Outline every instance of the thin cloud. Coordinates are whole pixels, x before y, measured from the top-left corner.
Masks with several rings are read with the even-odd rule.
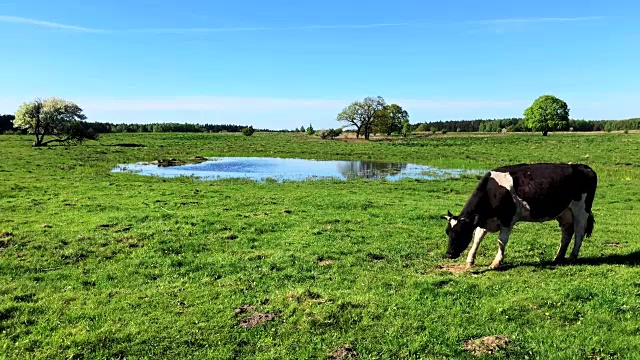
[[[250,27],[206,28],[163,28],[141,29],[136,29],[122,30],[119,32],[140,33],[206,33],[229,32],[248,32],[271,31],[296,30],[333,29],[365,29],[389,27],[405,27],[412,26],[412,24],[406,23],[377,23],[375,24],[363,24],[333,25],[311,25],[280,27]]]
[[[508,24],[537,23],[560,22],[571,22],[586,21],[601,20],[605,18],[601,16],[586,16],[584,17],[548,17],[526,18],[517,18],[497,19],[493,19],[472,21],[466,22],[469,24]]]
[[[101,33],[105,32],[105,30],[84,27],[64,24],[21,17],[13,16],[6,16],[0,15],[0,22],[11,23],[16,23],[33,25],[55,29],[68,30],[80,32]]]
[[[79,32],[102,33],[205,33],[228,32],[248,32],[271,31],[293,30],[352,29],[365,29],[389,27],[407,27],[413,25],[409,23],[382,23],[360,24],[317,25],[284,26],[282,27],[266,26],[256,27],[215,27],[193,28],[158,28],[136,29],[105,29],[91,28],[34,19],[22,17],[0,15],[0,22],[25,24],[38,26],[48,28],[74,31]]]
[[[435,24],[402,22],[388,23],[351,24],[317,25],[281,26],[232,27],[175,28],[109,29],[100,29],[40,20],[22,17],[0,15],[0,22],[32,25],[46,28],[88,33],[100,33],[107,34],[122,33],[177,34],[200,33],[256,32],[265,31],[293,31],[300,30],[363,29],[402,27],[417,27]],[[462,24],[481,24],[488,25],[511,24],[537,23],[552,22],[565,22],[588,21],[604,19],[604,17],[596,16],[589,16],[587,17],[549,17],[527,18],[496,19],[469,21]],[[447,24],[441,24],[442,27]]]

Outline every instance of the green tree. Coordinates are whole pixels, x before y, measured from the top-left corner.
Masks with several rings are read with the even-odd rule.
[[[242,134],[246,136],[252,136],[255,131],[253,127],[254,126],[248,126],[250,127],[246,127],[241,130]]]
[[[427,131],[427,127],[426,124],[422,123],[417,127],[416,132],[425,132]]]
[[[389,136],[394,132],[401,132],[404,120],[409,118],[409,113],[400,106],[396,104],[391,104],[384,107],[384,108],[381,112],[383,116],[381,116],[381,124],[377,126],[382,132]]]
[[[411,128],[408,117],[407,119],[403,119],[402,124],[402,136],[406,138],[411,131]]]
[[[547,136],[549,131],[557,131],[567,129],[569,126],[569,109],[567,103],[557,97],[550,95],[544,95],[536,99],[532,105],[524,111],[524,123],[526,126],[534,131],[541,131],[543,136]]]
[[[356,137],[358,138],[362,133],[368,141],[375,122],[384,116],[384,111],[386,104],[382,97],[378,96],[379,97],[367,97],[362,100],[364,101],[354,101],[342,110],[337,117],[337,121],[341,121],[346,122],[356,127]]]
[[[299,130],[299,131],[304,133],[305,131],[306,133],[306,130],[304,126],[301,126]]]
[[[34,102],[25,103],[18,108],[13,124],[15,128],[25,129],[30,133],[35,135],[36,139],[32,146],[43,146],[53,142],[66,143],[80,143],[87,139],[94,140],[98,137],[96,133],[82,122],[86,117],[82,112],[83,110],[75,103],[54,97],[51,97],[43,100],[37,98]],[[44,141],[44,137],[49,135],[57,137],[55,139]]]
[[[307,129],[306,128],[306,133],[309,135],[311,135],[315,134],[315,130],[313,128],[311,123]]]

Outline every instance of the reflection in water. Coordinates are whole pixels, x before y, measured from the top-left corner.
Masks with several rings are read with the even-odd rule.
[[[120,165],[111,171],[116,172],[131,172],[146,175],[167,177],[186,176],[194,176],[204,180],[212,180],[224,178],[246,178],[258,181],[263,181],[270,178],[281,181],[288,180],[340,179],[344,180],[359,178],[397,180],[405,178],[437,179],[455,177],[466,174],[482,174],[483,172],[470,170],[442,169],[426,165],[403,163],[390,163],[366,161],[328,161],[301,159],[267,158],[255,157],[222,157],[209,159],[200,163],[171,166],[161,166],[157,163],[141,163]]]
[[[400,174],[402,170],[407,168],[408,164],[406,163],[388,163],[380,162],[358,161],[346,161],[337,165],[340,172],[345,179],[361,178],[372,179],[381,179],[391,175],[394,176]]]

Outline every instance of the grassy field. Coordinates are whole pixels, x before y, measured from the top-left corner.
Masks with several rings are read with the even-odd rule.
[[[50,359],[159,358],[248,358],[271,359],[328,358],[349,347],[363,359],[392,358],[456,359],[477,358],[462,347],[466,340],[501,334],[511,340],[507,347],[486,358],[547,359],[640,358],[640,243],[637,238],[640,225],[640,135],[608,134],[593,136],[570,134],[548,136],[512,135],[460,137],[438,136],[398,142],[323,141],[300,134],[256,134],[251,137],[216,134],[107,134],[99,141],[73,147],[31,148],[32,137],[0,135],[0,359],[27,358]],[[329,159],[366,159],[415,162],[445,167],[483,169],[519,162],[582,162],[594,167],[600,178],[594,206],[596,224],[593,237],[584,241],[579,264],[555,267],[550,264],[559,244],[560,230],[555,222],[517,225],[510,240],[503,270],[452,274],[440,268],[446,248],[445,222],[439,218],[449,209],[458,214],[478,179],[377,181],[364,180],[269,183],[233,180],[203,182],[188,178],[167,179],[109,172],[117,164],[168,158],[251,155]],[[477,268],[484,271],[496,253],[496,235],[489,235],[479,250]],[[271,320],[251,328],[244,326],[254,310]],[[140,143],[144,148],[112,146],[119,143]]]

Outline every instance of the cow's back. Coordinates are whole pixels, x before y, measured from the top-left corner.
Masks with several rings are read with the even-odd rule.
[[[513,192],[527,207],[527,220],[534,221],[540,221],[550,219],[559,215],[568,208],[572,201],[578,201],[594,187],[595,173],[591,168],[583,164],[570,164],[541,163],[537,164],[521,164],[501,167],[493,169],[492,173],[508,174],[513,181]]]

